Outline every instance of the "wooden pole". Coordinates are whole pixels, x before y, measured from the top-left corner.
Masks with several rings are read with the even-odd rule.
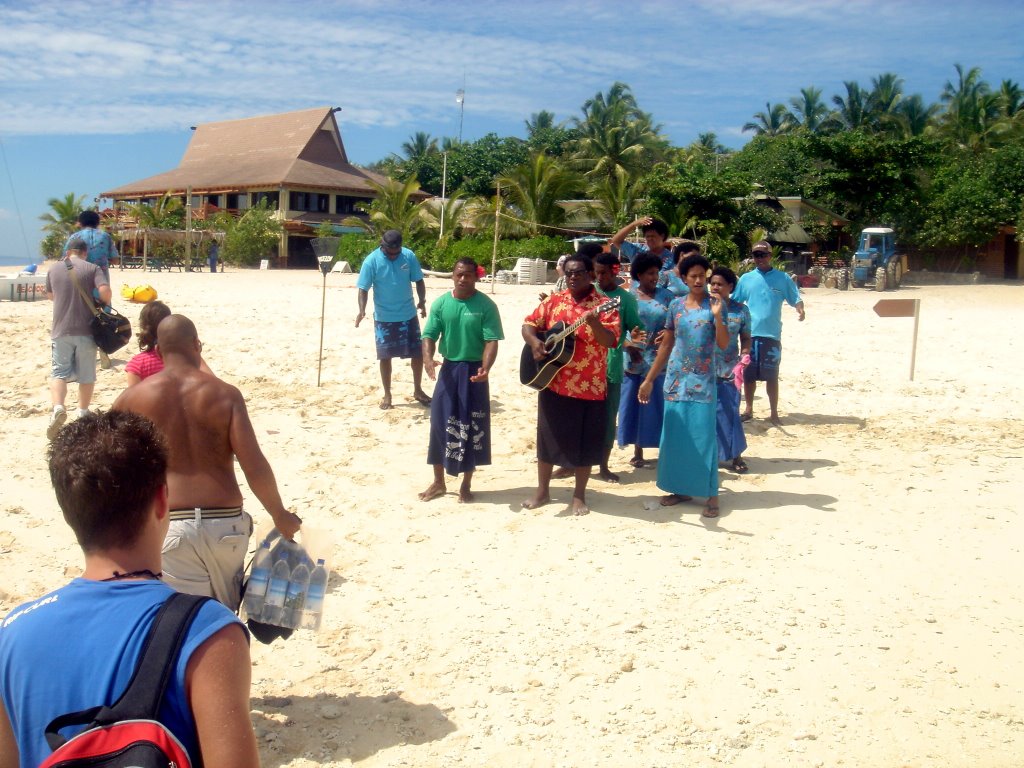
[[[910,381],[914,381],[917,342],[918,336],[920,305],[920,299],[914,299],[914,324],[911,356],[910,363]]]
[[[186,230],[185,259],[186,271],[192,271],[191,264],[191,242],[192,220],[192,189],[189,185],[186,189]]]
[[[492,256],[491,285],[491,293],[495,294],[495,285],[497,277],[497,250],[499,238],[499,229],[501,202],[500,183],[498,183],[496,189],[496,207]]]

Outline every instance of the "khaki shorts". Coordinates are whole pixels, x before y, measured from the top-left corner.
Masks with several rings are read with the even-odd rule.
[[[162,563],[163,581],[180,592],[213,597],[233,611],[237,611],[241,601],[244,561],[253,527],[252,517],[241,509],[238,514],[231,517],[207,519],[172,520],[163,546]]]

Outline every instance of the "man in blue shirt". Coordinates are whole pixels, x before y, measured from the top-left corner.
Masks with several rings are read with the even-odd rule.
[[[414,381],[414,399],[422,404],[429,405],[432,399],[421,388],[423,366],[420,327],[416,313],[417,307],[421,317],[426,317],[425,290],[422,271],[414,253],[402,245],[402,233],[397,230],[387,230],[382,237],[380,247],[369,254],[362,264],[357,282],[358,296],[358,312],[355,322],[357,328],[365,316],[366,305],[371,287],[374,294],[374,322],[377,356],[385,395],[378,406],[383,410],[392,409],[391,383],[393,357],[410,358]],[[412,283],[416,285],[418,302],[414,305],[412,295]]]
[[[756,268],[740,277],[731,298],[746,304],[751,314],[752,326],[751,362],[744,372],[745,409],[740,418],[745,422],[752,418],[753,401],[757,380],[765,381],[771,412],[770,421],[777,426],[781,423],[778,414],[778,377],[781,358],[781,308],[784,301],[797,310],[799,322],[805,319],[804,304],[794,281],[785,273],[771,268],[772,251],[769,242],[761,240],[753,245],[752,254]]]
[[[136,414],[113,411],[80,418],[58,431],[49,454],[49,472],[58,503],[84,554],[83,575],[53,592],[13,609],[0,625],[0,767],[37,766],[52,753],[43,732],[56,716],[102,705],[111,706],[128,685],[157,611],[175,591],[161,580],[162,549],[169,524],[166,445],[153,422]],[[242,768],[259,765],[258,747],[250,718],[251,661],[246,630],[231,610],[213,600],[204,603],[188,631],[159,709],[158,720],[179,739],[195,765]]]
[[[83,240],[88,247],[87,261],[99,266],[109,284],[109,264],[120,257],[111,237],[108,233],[99,229],[100,219],[98,212],[91,210],[81,211],[78,219],[79,229],[69,237],[64,246],[63,252],[66,256],[68,244],[75,238]]]

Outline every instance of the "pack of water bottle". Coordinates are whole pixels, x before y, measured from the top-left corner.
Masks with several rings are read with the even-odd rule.
[[[320,629],[329,571],[323,558],[313,560],[302,545],[295,541],[282,537],[275,529],[261,542],[254,557],[245,590],[244,607],[250,619],[263,623],[293,629]]]

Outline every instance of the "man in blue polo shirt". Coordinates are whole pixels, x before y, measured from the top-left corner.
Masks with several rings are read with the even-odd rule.
[[[369,254],[362,264],[357,282],[358,296],[358,312],[355,322],[356,328],[363,320],[370,288],[374,295],[374,323],[377,355],[384,394],[379,406],[383,411],[393,407],[391,393],[392,357],[410,358],[414,380],[414,399],[422,404],[429,405],[432,400],[421,388],[423,366],[420,328],[416,310],[425,318],[426,314],[423,274],[415,255],[410,249],[402,247],[402,233],[397,230],[387,230],[382,237],[380,247]],[[414,305],[412,295],[412,283],[416,285],[418,302]]]
[[[794,281],[785,273],[771,268],[772,251],[769,242],[762,240],[753,245],[752,254],[756,268],[740,277],[731,298],[746,304],[751,314],[752,326],[751,361],[744,373],[745,411],[740,415],[743,422],[752,419],[753,401],[757,380],[765,381],[771,413],[771,422],[777,426],[781,423],[778,414],[778,378],[781,359],[781,306],[784,301],[797,310],[799,322],[805,320],[804,304]]]

